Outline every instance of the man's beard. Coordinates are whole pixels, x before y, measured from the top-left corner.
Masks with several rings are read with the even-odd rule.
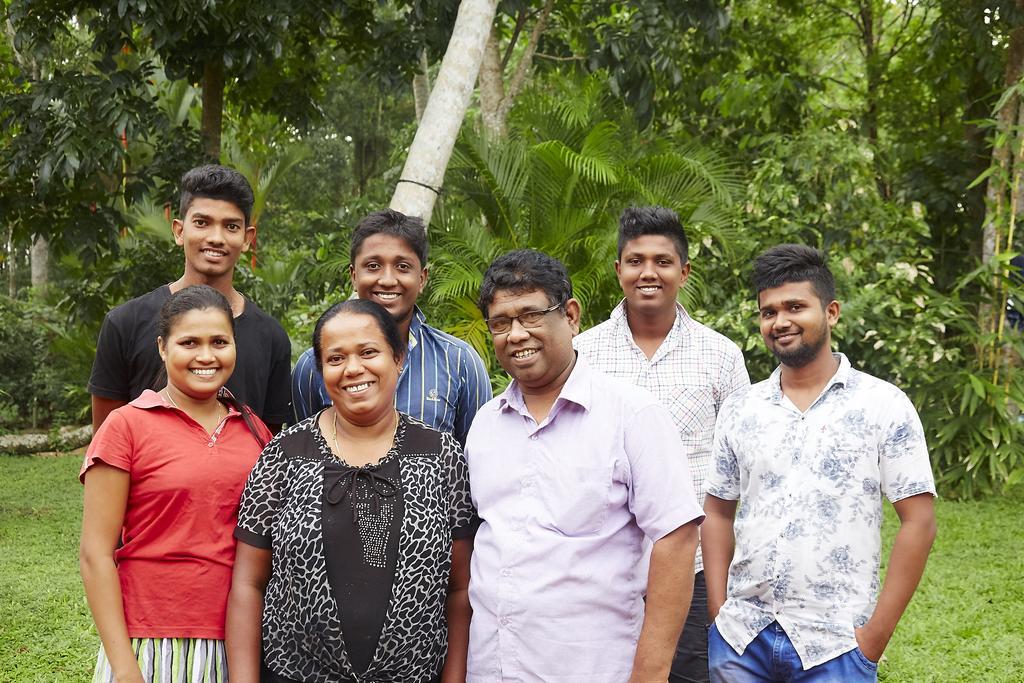
[[[817,356],[826,343],[826,339],[823,334],[819,339],[812,343],[801,343],[797,348],[789,350],[778,350],[774,344],[771,348],[772,353],[781,364],[791,368],[800,368],[804,367],[813,361]]]

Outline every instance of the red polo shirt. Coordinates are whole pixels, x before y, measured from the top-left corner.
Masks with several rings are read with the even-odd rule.
[[[115,552],[129,637],[224,638],[226,606],[235,552],[233,535],[241,492],[261,449],[239,413],[232,409],[212,435],[184,412],[167,404],[161,394],[147,390],[131,403],[110,413],[88,447],[80,477],[83,482],[93,464],[99,461],[130,473],[130,485],[122,532],[123,545]],[[272,436],[256,415],[250,415],[265,442]]]

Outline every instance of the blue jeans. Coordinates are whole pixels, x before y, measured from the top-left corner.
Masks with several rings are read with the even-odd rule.
[[[774,622],[761,631],[754,640],[747,645],[743,655],[737,655],[735,651],[721,636],[713,624],[709,633],[709,656],[710,678],[713,683],[877,683],[877,663],[870,661],[856,648],[817,666],[804,670],[794,647],[779,622]]]

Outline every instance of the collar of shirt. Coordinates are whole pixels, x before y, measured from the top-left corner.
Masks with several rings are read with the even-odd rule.
[[[570,374],[562,388],[547,417],[542,424],[546,424],[552,421],[563,405],[568,402],[578,405],[586,411],[590,411],[592,398],[591,385],[591,376],[592,370],[586,360],[577,353],[575,364]],[[525,417],[533,418],[526,406],[522,391],[517,380],[513,380],[498,398],[499,402],[498,407],[499,411],[513,410]]]
[[[130,402],[130,406],[146,410],[153,409],[158,407],[169,408],[177,408],[166,399],[163,391],[157,392],[150,389],[147,389],[135,399]],[[235,398],[226,387],[222,387],[218,393],[218,397],[231,398]],[[240,414],[230,403],[226,405],[228,412],[226,417]]]
[[[649,362],[654,363],[689,340],[689,335],[695,323],[680,303],[676,302],[676,317],[671,329]],[[633,335],[628,323],[625,298],[613,310],[609,316],[619,334],[636,353],[643,353],[634,341]]]
[[[425,315],[418,306],[414,306],[412,318],[410,323],[408,347],[409,352],[416,349],[419,344],[419,338],[426,321]],[[408,357],[405,364],[408,365]]]
[[[816,404],[836,386],[847,386],[851,370],[851,364],[847,357],[842,352],[833,352],[833,357],[839,361],[839,366],[832,377],[812,404],[812,408]],[[780,364],[770,376],[769,381],[764,384],[764,398],[777,405],[784,405],[800,412],[783,393],[781,385],[781,374],[782,368]]]

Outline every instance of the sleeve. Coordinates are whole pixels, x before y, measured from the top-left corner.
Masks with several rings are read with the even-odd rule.
[[[237,526],[234,533],[235,538],[249,545],[264,549],[271,549],[273,537],[272,532],[283,497],[286,480],[286,461],[283,456],[279,436],[264,449],[248,478],[240,502]]]
[[[727,362],[723,365],[719,388],[719,394],[716,398],[716,415],[727,397],[736,391],[750,386],[750,381],[742,353],[738,346],[730,342],[727,357]]]
[[[461,382],[461,386],[454,426],[454,434],[459,443],[464,445],[472,422],[479,408],[492,398],[492,390],[489,376],[481,358],[468,344],[461,356],[459,369]]]
[[[289,386],[290,374],[291,344],[286,334],[279,324],[275,324],[271,365],[267,380],[266,399],[261,417],[265,422],[273,424],[281,424],[289,422],[292,416],[292,412],[289,406],[291,395]]]
[[[731,402],[727,402],[722,408],[717,418],[711,451],[709,472],[705,482],[704,493],[723,500],[738,500],[740,496],[741,482],[738,459],[729,440],[735,413]]]
[[[131,472],[134,453],[134,443],[129,425],[120,410],[115,410],[103,423],[88,446],[80,472],[79,478],[82,483],[88,470],[98,462],[126,471]]]
[[[880,486],[883,493],[892,503],[922,493],[937,495],[923,428],[914,406],[902,391],[895,389],[895,395],[886,404],[884,410],[885,420],[880,442],[879,457]]]
[[[327,406],[321,400],[323,389],[323,380],[316,366],[312,347],[303,353],[298,360],[291,374],[291,383],[292,405],[296,424]]]
[[[450,499],[450,526],[454,539],[473,537],[480,523],[471,499],[468,469],[462,447],[451,434],[441,433],[442,458],[448,475],[448,487]]]
[[[131,379],[129,375],[130,371],[125,352],[125,341],[112,312],[105,316],[96,344],[96,352],[87,389],[90,394],[109,399],[127,401],[131,399],[130,393]]]
[[[656,541],[683,525],[695,520],[699,522],[703,520],[703,513],[698,503],[689,469],[688,458],[682,455],[685,451],[678,432],[667,409],[659,404],[652,404],[639,409],[625,426],[624,444],[629,466],[629,506],[640,528],[652,541]]]

